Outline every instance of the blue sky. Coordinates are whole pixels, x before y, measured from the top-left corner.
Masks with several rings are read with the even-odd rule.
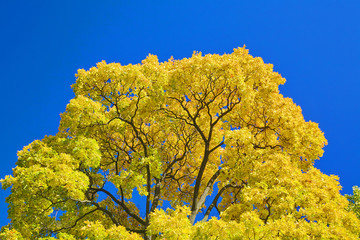
[[[162,62],[173,56],[177,59],[191,56],[194,50],[206,53],[231,53],[232,49],[246,45],[252,55],[262,57],[265,62],[274,64],[275,70],[288,80],[281,88],[281,92],[302,107],[305,119],[317,122],[329,141],[322,159],[315,164],[325,173],[338,175],[343,189],[342,193],[351,193],[352,185],[360,185],[360,103],[358,99],[360,86],[360,2],[342,0],[304,1],[244,1],[240,0],[206,1],[154,1],[109,0],[103,1],[84,0],[72,1],[28,1],[2,0],[0,4],[1,44],[0,60],[2,100],[0,124],[2,128],[0,178],[11,173],[16,161],[16,152],[34,140],[57,132],[61,112],[65,111],[66,105],[74,95],[70,87],[75,81],[74,75],[79,68],[87,69],[102,60],[124,64],[141,62],[149,53],[156,54]],[[10,192],[0,191],[0,226],[8,223],[5,198]]]

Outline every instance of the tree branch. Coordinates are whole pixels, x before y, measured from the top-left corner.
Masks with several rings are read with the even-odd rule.
[[[141,218],[130,211],[130,210],[126,205],[123,198],[122,197],[122,201],[120,201],[114,196],[111,193],[104,189],[91,188],[91,190],[93,190],[97,192],[99,191],[103,192],[111,198],[112,200],[123,208],[127,214],[133,218],[138,222],[143,225],[146,226],[146,222]]]
[[[221,169],[220,169],[215,172],[215,173],[210,179],[204,191],[199,200],[197,206],[198,204],[196,211],[198,212],[201,207],[204,203],[209,192],[212,188],[215,181],[220,174],[221,173]]]
[[[227,189],[231,187],[234,188],[238,188],[240,189],[244,186],[240,185],[240,186],[238,185],[228,184],[221,188],[210,205],[206,211],[205,215],[202,221],[206,222],[211,212],[214,207],[217,209],[217,203],[222,193]]]
[[[86,213],[77,219],[75,221],[73,225],[66,227],[61,228],[53,231],[51,232],[55,232],[53,233],[59,232],[63,230],[70,229],[76,226],[78,222],[88,215],[100,209],[97,208],[95,209],[94,209],[91,211]]]
[[[98,209],[105,213],[112,221],[116,226],[119,226],[118,220],[117,222],[116,220],[111,212],[105,208],[101,207],[98,203],[93,202],[93,203],[97,208]]]

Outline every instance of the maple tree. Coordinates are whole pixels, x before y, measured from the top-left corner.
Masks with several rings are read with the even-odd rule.
[[[82,69],[78,70],[76,83],[72,86],[76,96],[70,102],[62,115],[58,134],[35,141],[18,153],[18,161],[12,176],[7,176],[2,180],[3,188],[11,188],[11,194],[7,199],[11,221],[10,226],[4,228],[0,236],[5,239],[144,239],[356,239],[359,235],[360,223],[353,212],[347,211],[348,200],[339,193],[341,187],[336,176],[325,175],[313,166],[315,160],[322,156],[326,139],[316,123],[304,120],[300,107],[294,104],[292,99],[280,95],[278,87],[286,81],[260,58],[251,56],[245,48],[237,48],[231,54],[203,56],[195,52],[192,57],[179,60],[170,59],[160,64],[156,56],[150,54],[141,64],[121,66],[117,63],[101,62],[87,71]]]

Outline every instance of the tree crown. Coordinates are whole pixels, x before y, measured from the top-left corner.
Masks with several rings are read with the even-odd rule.
[[[2,235],[20,234],[27,239],[42,237],[104,239],[135,238],[206,239],[220,237],[224,239],[245,239],[249,237],[273,239],[286,237],[302,239],[314,237],[326,238],[355,238],[359,233],[359,222],[353,213],[346,211],[347,201],[339,192],[340,188],[337,177],[325,175],[313,166],[314,161],[322,156],[326,139],[316,123],[304,120],[300,107],[294,104],[292,100],[281,95],[278,88],[285,80],[260,58],[252,57],[245,48],[237,48],[232,54],[216,55],[205,55],[195,52],[192,57],[179,60],[170,59],[160,64],[156,56],[150,55],[140,64],[123,66],[117,63],[107,64],[104,60],[88,71],[80,69],[76,75],[77,79],[73,87],[76,97],[72,99],[62,115],[58,135],[46,137],[40,141],[35,141],[18,153],[18,163],[12,175],[2,180],[4,189],[11,186],[11,195],[7,198],[11,228],[3,231]],[[208,219],[215,212],[219,212],[219,218]],[[132,201],[135,193],[141,196],[139,201]],[[166,212],[162,206],[165,202],[171,206]]]

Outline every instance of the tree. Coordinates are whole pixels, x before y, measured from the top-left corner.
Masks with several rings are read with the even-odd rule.
[[[237,48],[231,54],[203,56],[195,52],[191,58],[160,63],[155,55],[149,55],[141,64],[121,66],[117,63],[101,62],[87,71],[80,69],[76,75],[77,79],[73,87],[76,97],[72,99],[62,115],[58,134],[35,141],[18,153],[18,161],[12,175],[2,180],[3,188],[11,188],[11,194],[7,199],[11,221],[9,228],[3,228],[2,237],[10,239],[15,233],[26,239],[46,238],[74,239],[196,239],[355,239],[359,233],[359,221],[353,213],[346,211],[348,204],[346,198],[339,193],[340,187],[337,177],[325,175],[313,166],[314,161],[322,156],[326,139],[316,123],[304,120],[300,107],[295,105],[292,100],[281,95],[278,86],[286,81],[260,58],[252,57],[245,48]],[[138,201],[132,200],[139,194]]]

